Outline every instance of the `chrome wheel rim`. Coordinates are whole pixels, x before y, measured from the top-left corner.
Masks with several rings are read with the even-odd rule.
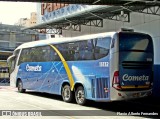
[[[83,90],[79,90],[77,93],[76,100],[77,98],[77,102],[82,103],[83,103],[85,99],[84,92]]]
[[[70,89],[66,88],[65,88],[63,92],[63,96],[64,100],[69,100],[70,98]]]

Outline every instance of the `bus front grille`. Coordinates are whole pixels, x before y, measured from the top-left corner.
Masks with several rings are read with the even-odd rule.
[[[152,66],[152,62],[148,61],[123,61],[122,63],[122,67],[126,69],[144,69],[148,68]]]
[[[100,78],[92,79],[92,98],[108,98],[108,90],[107,92],[108,88],[108,78],[102,77]]]

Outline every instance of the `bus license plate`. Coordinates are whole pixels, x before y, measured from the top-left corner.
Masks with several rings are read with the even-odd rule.
[[[138,93],[134,93],[133,95],[134,97],[138,97],[142,94]]]

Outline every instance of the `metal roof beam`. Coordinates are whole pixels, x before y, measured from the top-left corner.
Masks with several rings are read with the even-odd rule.
[[[83,23],[82,25],[91,26],[99,27],[103,27],[103,20],[101,19],[91,20],[85,19],[84,18]]]
[[[132,6],[145,5],[147,5],[160,4],[159,1],[160,0],[0,0],[1,1],[7,1],[22,2],[38,2],[53,3],[58,3],[73,4],[82,4],[97,5],[113,5],[120,6],[126,4],[130,2],[134,2],[133,3],[128,5]]]
[[[142,13],[154,15],[159,15],[160,17],[160,6],[155,6],[147,8],[141,10],[137,10],[137,12]]]
[[[73,21],[66,18],[64,19],[70,23],[74,24],[78,24],[78,23]]]
[[[81,31],[81,25],[76,24],[72,24],[72,23],[68,26],[64,26],[63,25],[62,30],[68,30],[77,31]]]
[[[122,14],[118,15],[120,14],[117,15],[111,16],[110,15],[107,19],[118,21],[126,22],[130,22],[130,14],[129,13],[127,14],[120,15]]]
[[[93,16],[94,16],[100,19],[106,19],[102,17],[91,12],[87,12],[90,14]]]
[[[129,10],[133,12],[135,12],[147,14],[156,15],[160,16],[160,5],[158,6],[133,6],[135,7],[131,6],[125,6],[123,9]]]

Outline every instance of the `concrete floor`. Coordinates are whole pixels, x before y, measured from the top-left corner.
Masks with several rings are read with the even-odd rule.
[[[81,106],[76,104],[75,102],[71,103],[67,103],[63,102],[61,96],[54,95],[43,93],[39,93],[31,91],[27,91],[26,93],[18,93],[16,88],[15,88],[8,86],[0,86],[0,114],[0,118],[4,119],[4,118],[8,119],[12,119],[16,118],[20,119],[31,118],[38,119],[36,118],[48,119],[52,118],[61,119],[69,118],[70,119],[79,119],[83,118],[88,119],[94,118],[92,119],[115,119],[119,118],[126,119],[132,118],[130,119],[139,119],[146,118],[146,115],[145,117],[141,116],[116,116],[119,112],[123,112],[123,111],[128,113],[127,111],[130,107],[127,107],[128,103],[125,104],[124,101],[121,105],[120,103],[111,103],[113,102],[105,103],[95,102],[89,101],[87,105],[85,106]],[[9,115],[9,113],[10,113],[15,116],[3,116],[1,114],[6,115],[6,113]],[[33,117],[24,116],[26,115],[38,115],[36,116],[31,116]],[[119,109],[121,108],[126,108],[126,111]],[[132,107],[136,104],[132,104],[130,108]],[[137,110],[138,113],[142,113],[140,112]],[[125,115],[125,114],[126,113],[122,114]],[[8,112],[5,111],[10,111]],[[19,115],[21,116],[16,116]]]

